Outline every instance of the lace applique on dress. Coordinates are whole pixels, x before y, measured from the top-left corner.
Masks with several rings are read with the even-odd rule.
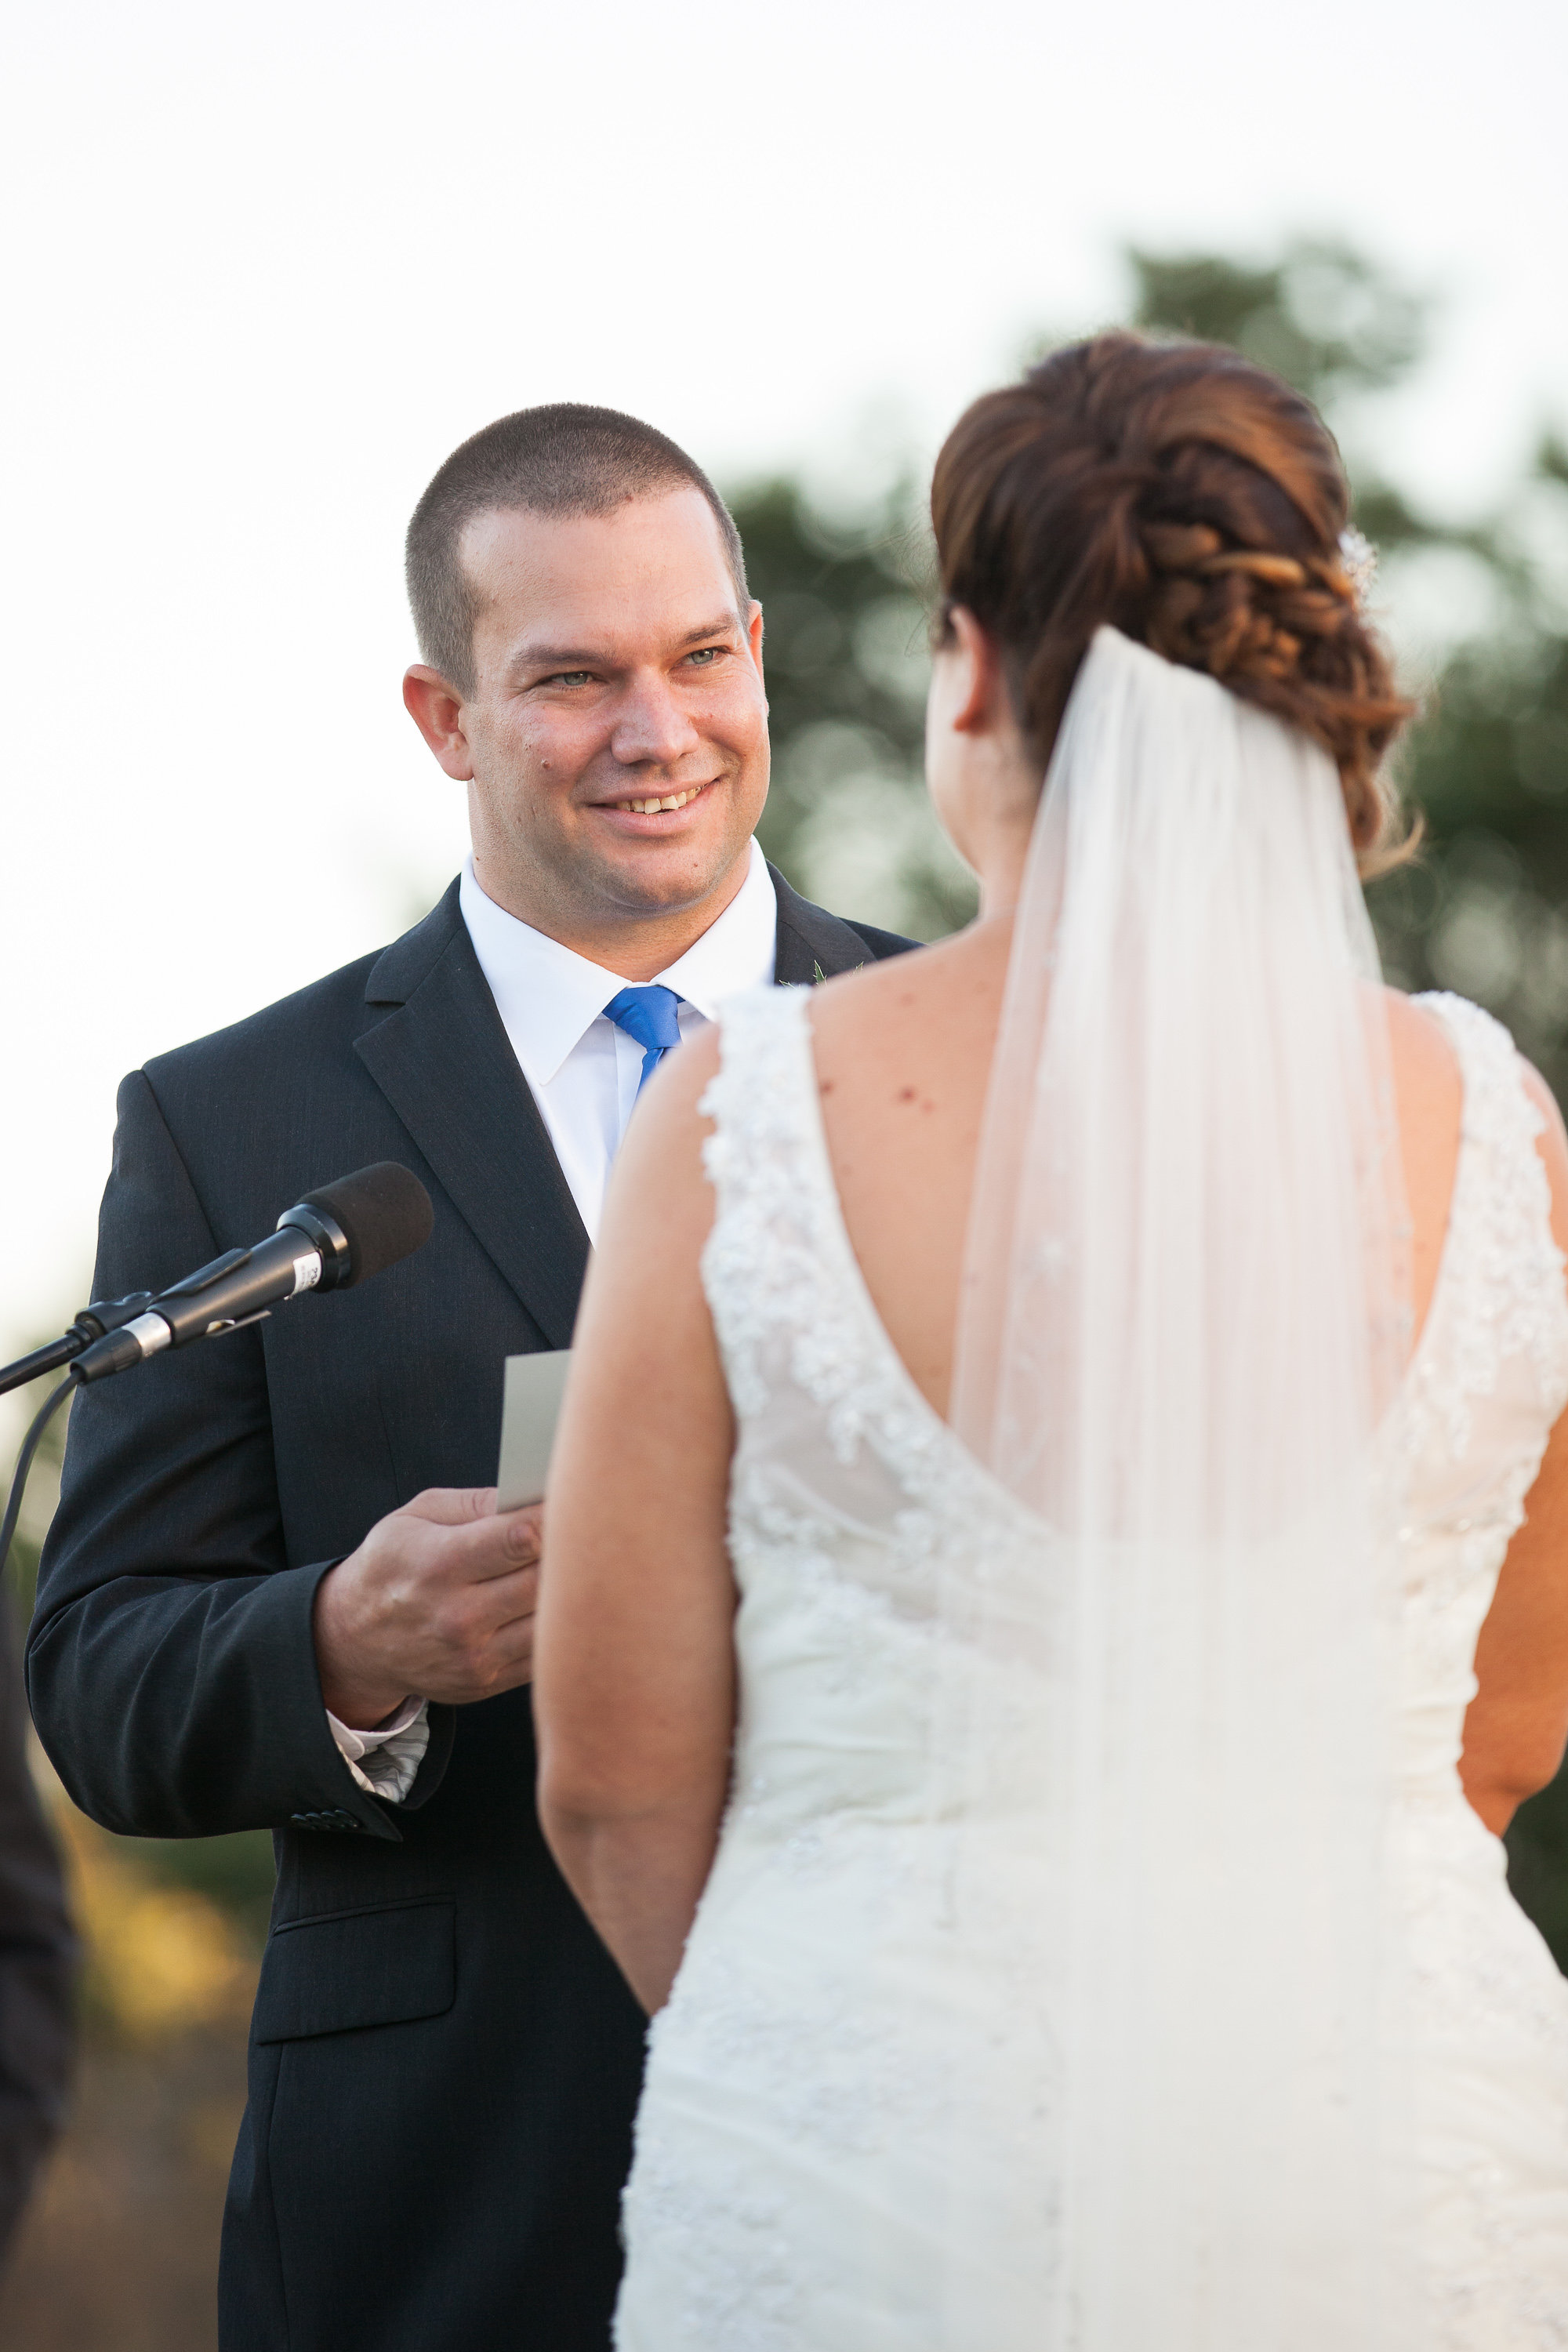
[[[1550,1186],[1536,1144],[1545,1122],[1523,1087],[1517,1052],[1506,1029],[1482,1009],[1451,993],[1431,993],[1416,999],[1442,1020],[1459,1058],[1463,1087],[1461,1137],[1448,1230],[1431,1318],[1443,1317],[1442,1346],[1417,1349],[1407,1392],[1406,1447],[1416,1453],[1440,1439],[1458,1458],[1469,1444],[1476,1402],[1494,1392],[1500,1363],[1510,1355],[1526,1358],[1533,1369],[1550,1426],[1568,1399],[1568,1307],[1563,1286],[1563,1258],[1552,1235]]]
[[[657,2241],[681,2285],[659,2316],[659,2347],[714,2347],[714,2352],[799,2352],[797,2282],[801,2250],[789,2232],[783,2192],[749,2192],[740,2186],[716,2211],[710,2183],[686,2134],[638,2129],[636,2171],[626,2193],[626,2227]],[[625,2315],[617,2315],[616,2346],[629,2342]]]

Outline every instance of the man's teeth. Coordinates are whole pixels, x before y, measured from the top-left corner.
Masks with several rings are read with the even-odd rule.
[[[620,811],[627,813],[648,814],[679,810],[696,798],[705,787],[699,785],[668,796],[623,801],[613,804]]]

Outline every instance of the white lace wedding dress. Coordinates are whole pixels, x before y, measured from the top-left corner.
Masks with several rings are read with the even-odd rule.
[[[733,1790],[716,1861],[670,2001],[656,2021],[625,2213],[628,2266],[616,2327],[620,2352],[1020,2352],[1041,2344],[1031,2293],[1028,2136],[1048,2089],[1049,2054],[1029,2037],[1004,1949],[956,1948],[944,1915],[945,1849],[958,1803],[936,1726],[939,1570],[983,1551],[1026,1572],[1039,1527],[969,1455],[913,1386],[873,1309],[845,1233],[820,1124],[805,991],[740,998],[727,1011],[708,1161],[719,1204],[704,1272],[740,1430],[731,1497],[741,1702]],[[1477,1634],[1552,1423],[1568,1397],[1568,1315],[1531,1108],[1507,1034],[1472,1005],[1435,998],[1463,1066],[1464,1131],[1445,1255],[1432,1310],[1385,1436],[1405,1493],[1398,1881],[1415,1961],[1409,2026],[1420,2171],[1417,2248],[1430,2298],[1421,2352],[1542,2352],[1568,2346],[1568,1985],[1505,1886],[1503,1850],[1467,1806],[1455,1772]],[[987,2103],[986,2171],[963,2194],[1018,2235],[1014,2279],[966,2281],[949,2178],[955,2063]],[[998,1854],[999,1885],[1029,1862]]]

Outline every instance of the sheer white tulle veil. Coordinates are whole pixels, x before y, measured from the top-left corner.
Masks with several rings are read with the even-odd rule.
[[[1082,662],[1045,784],[1019,904],[972,1210],[952,1418],[960,1436],[1037,1525],[1033,1542],[944,1581],[947,1649],[983,1669],[955,1675],[953,1706],[986,1719],[945,1725],[966,1777],[948,1898],[954,1934],[1001,1954],[994,2014],[956,2093],[945,2346],[964,2352],[1412,2352],[1421,2340],[1402,2249],[1412,2149],[1398,2047],[1402,1948],[1387,1867],[1396,1703],[1397,1556],[1378,1433],[1394,1406],[1409,1344],[1407,1233],[1379,972],[1333,762],[1305,737],[1104,627]]]

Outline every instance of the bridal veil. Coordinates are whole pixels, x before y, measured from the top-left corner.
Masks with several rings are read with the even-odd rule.
[[[1379,1442],[1408,1355],[1407,1231],[1377,966],[1333,761],[1305,736],[1104,626],[1082,662],[1047,774],[1022,890],[972,1210],[953,1421],[973,1454],[1041,1524],[1028,1572],[950,1573],[942,1604],[951,1654],[991,1659],[1004,1678],[955,1675],[950,1737],[968,1775],[947,1901],[957,1938],[1010,1938],[992,2071],[964,2060],[954,2086],[950,2352],[1418,2352],[1402,2252],[1411,2136],[1399,2062],[1401,1941],[1386,1870],[1396,1702],[1397,1558]],[[1001,2214],[984,2150],[1000,2095],[1026,2119]],[[975,1706],[1005,1686],[1016,1702],[1007,1724],[956,1719]],[[1016,2222],[1026,2206],[1039,2262],[1019,2272]],[[1016,2059],[1023,2016],[1034,2021],[1037,2070]]]

